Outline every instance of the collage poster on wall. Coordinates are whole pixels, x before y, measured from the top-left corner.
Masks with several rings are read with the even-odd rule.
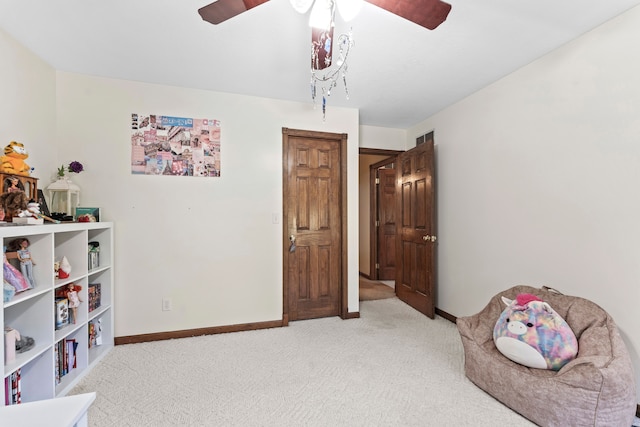
[[[132,113],[131,118],[131,174],[212,177],[220,177],[220,121],[209,119],[199,119]]]

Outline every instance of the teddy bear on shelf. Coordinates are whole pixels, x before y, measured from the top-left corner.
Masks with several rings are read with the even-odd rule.
[[[12,140],[4,149],[4,155],[0,157],[0,172],[8,174],[16,174],[25,176],[29,176],[31,168],[24,160],[29,157],[23,144]]]

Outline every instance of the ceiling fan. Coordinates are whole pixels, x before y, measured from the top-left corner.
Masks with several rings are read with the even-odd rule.
[[[440,0],[367,0],[365,1],[428,29],[433,30],[446,20],[447,16],[451,9],[451,5]],[[202,19],[213,24],[218,24],[236,16],[248,10],[267,2],[268,0],[218,0],[210,4],[199,9],[198,11]],[[310,4],[314,1],[300,2]]]

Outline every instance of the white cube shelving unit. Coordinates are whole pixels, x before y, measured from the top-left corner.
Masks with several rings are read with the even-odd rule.
[[[3,303],[3,309],[0,313],[0,322],[3,332],[6,326],[15,329],[22,335],[35,339],[35,346],[26,352],[17,354],[14,361],[5,364],[5,339],[2,340],[3,384],[0,393],[2,405],[6,402],[4,381],[19,369],[21,376],[21,399],[23,403],[49,399],[66,395],[71,389],[114,345],[113,310],[113,224],[109,222],[76,223],[0,226],[0,236],[5,247],[14,238],[25,237],[31,242],[29,248],[34,263],[33,272],[37,287],[18,293],[9,301]],[[81,286],[80,297],[82,302],[78,308],[76,321],[58,330],[55,329],[55,292],[72,282]],[[76,367],[58,379],[56,373],[56,347],[61,341],[71,339],[77,343],[76,358]],[[71,266],[70,276],[65,279],[55,279],[54,263],[61,260],[65,255]],[[101,293],[101,305],[89,312],[89,284],[100,283]],[[89,270],[88,255],[89,242],[100,242],[99,266]],[[90,323],[100,319],[102,344],[90,346],[89,332]]]

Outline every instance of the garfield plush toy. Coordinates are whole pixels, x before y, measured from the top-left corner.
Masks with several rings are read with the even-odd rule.
[[[0,157],[0,172],[11,174],[26,175],[26,176],[30,175],[30,166],[23,161],[29,157],[23,144],[12,140],[4,149],[4,155]]]

